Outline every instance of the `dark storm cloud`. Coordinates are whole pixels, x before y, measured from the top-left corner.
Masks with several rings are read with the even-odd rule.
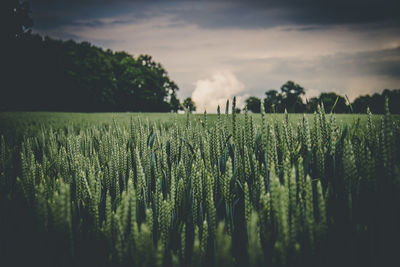
[[[332,1],[310,0],[282,0],[278,1],[274,0],[251,0],[247,1],[231,0],[221,0],[219,1],[203,1],[206,12],[196,12],[196,10],[189,10],[182,14],[183,18],[200,26],[208,28],[233,27],[246,28],[263,28],[281,25],[345,25],[349,24],[354,25],[367,24],[370,26],[395,26],[400,25],[400,1],[396,0],[389,0],[383,1],[375,0],[371,1],[359,0],[340,0]]]
[[[335,55],[322,57],[318,65],[323,67],[327,71],[331,71],[337,74],[340,73],[350,75],[361,75],[365,76],[372,75],[377,75],[396,79],[400,79],[400,47],[396,47],[398,48],[354,53],[353,54],[347,53],[339,53]]]
[[[251,66],[258,66],[262,68],[267,65],[274,66],[269,70],[269,74],[276,75],[282,73],[297,73],[303,76],[316,76],[320,75],[325,76],[330,75],[343,77],[346,76],[364,76],[377,75],[400,80],[400,47],[392,49],[386,49],[363,52],[347,53],[342,52],[333,54],[328,56],[321,56],[313,59],[287,58],[274,57],[265,59],[251,59],[245,60],[241,59],[227,60],[224,62],[231,65],[237,65],[239,64]]]
[[[257,9],[262,9],[275,8],[288,10],[290,14],[288,20],[300,24],[335,24],[358,23],[380,23],[386,21],[400,22],[398,14],[400,7],[400,2],[396,0],[338,0],[332,1],[310,0],[285,0],[281,1],[269,0],[254,0],[252,5],[248,6]],[[242,1],[234,1],[239,3]]]
[[[192,23],[204,28],[224,28],[228,27],[243,28],[264,28],[282,25],[320,25],[367,24],[371,26],[400,26],[400,0],[374,0],[370,1],[360,0],[340,0],[332,1],[310,0],[249,0],[245,1],[235,0],[219,0],[153,1],[135,0],[137,1],[120,0],[31,0],[33,14],[37,27],[43,29],[74,23],[78,20],[88,20],[103,17],[131,14],[131,19],[136,20],[163,15],[174,15],[176,19]],[[305,30],[311,30],[315,27],[304,27]]]
[[[32,16],[34,20],[34,29],[47,30],[57,28],[61,26],[77,25],[97,27],[105,24],[98,18],[106,18],[112,16],[122,16],[126,14],[135,14],[130,18],[129,22],[133,22],[150,16],[145,12],[159,1],[154,1],[150,4],[145,1],[112,0],[26,0],[30,3],[32,11]],[[120,19],[119,23],[127,22]],[[111,23],[116,23],[119,21],[114,21]]]

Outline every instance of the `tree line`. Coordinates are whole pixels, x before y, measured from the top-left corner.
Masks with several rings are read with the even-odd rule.
[[[400,106],[397,104],[400,103],[400,89],[391,90],[385,89],[381,94],[376,93],[371,96],[369,95],[358,96],[353,102],[350,102],[347,96],[344,97],[333,92],[322,93],[317,97],[313,97],[304,101],[302,95],[305,95],[305,89],[298,84],[290,80],[280,87],[281,93],[273,89],[265,92],[265,98],[261,99],[257,97],[252,96],[246,99],[246,105],[248,110],[254,113],[260,113],[261,101],[263,101],[264,107],[266,113],[283,113],[285,110],[290,113],[312,113],[316,111],[318,105],[323,105],[325,112],[346,113],[365,113],[368,107],[373,114],[384,114],[384,101],[387,96],[389,100],[389,109],[392,114],[400,114]]]
[[[77,43],[71,40],[67,41],[56,40],[35,34],[26,34],[22,37],[17,39],[10,50],[6,72],[7,86],[3,91],[0,106],[6,110],[51,110],[74,111],[177,111],[180,107],[180,103],[176,96],[179,87],[170,79],[166,70],[150,56],[144,55],[134,57],[125,52],[114,52],[110,50],[104,50],[87,42]]]
[[[31,11],[28,3],[15,0],[7,0],[3,11],[7,24],[4,41],[6,54],[2,62],[4,73],[3,87],[1,91],[0,102],[0,110],[43,110],[66,111],[159,111],[176,111],[183,108],[176,94],[179,89],[176,83],[170,79],[167,72],[160,63],[155,62],[150,55],[140,55],[135,57],[125,52],[114,52],[108,49],[104,50],[87,42],[63,41],[41,36],[37,34],[32,34],[31,29],[33,22],[30,16]]]

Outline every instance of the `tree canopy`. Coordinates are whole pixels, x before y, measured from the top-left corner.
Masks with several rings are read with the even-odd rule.
[[[344,97],[336,94],[337,93],[331,92],[329,93],[321,93],[319,97],[314,97],[310,99],[307,108],[308,110],[313,112],[317,110],[317,106],[319,103],[319,105],[323,104],[326,113],[332,112],[337,113],[346,113],[350,111],[349,107],[346,105],[346,101]]]
[[[261,100],[258,98],[253,96],[246,99],[246,105],[248,110],[254,113],[260,113]]]
[[[33,25],[33,21],[30,15],[31,11],[30,6],[28,2],[21,2],[18,0],[3,0],[2,7],[2,16],[4,20],[7,24],[4,28],[5,31],[3,33],[6,41],[9,41],[15,39],[21,38],[24,34],[28,33]]]
[[[367,95],[357,97],[351,104],[352,109],[344,97],[334,92],[323,92],[317,97],[308,98],[304,104],[301,95],[305,95],[305,89],[301,86],[292,81],[289,81],[281,86],[281,92],[272,89],[265,92],[265,98],[261,100],[256,97],[252,96],[246,99],[246,103],[249,110],[256,113],[260,111],[260,109],[255,107],[260,100],[264,102],[264,111],[267,113],[283,113],[285,109],[289,112],[294,113],[301,113],[305,112],[312,113],[317,111],[317,106],[319,105],[323,106],[326,113],[334,112],[335,113],[366,113],[368,106],[373,114],[383,114],[385,98],[387,97],[389,101],[389,109],[392,114],[400,114],[400,93],[400,89],[396,89],[392,90],[386,89],[380,94],[376,93],[371,96]]]
[[[187,97],[183,102],[183,104],[182,104],[184,108],[190,112],[196,111],[196,106],[194,102],[191,97]]]
[[[264,100],[264,104],[265,112],[270,113],[281,112],[281,109],[282,95],[278,93],[278,91],[272,89],[266,92],[265,93],[266,97]]]
[[[304,88],[292,81],[288,81],[283,85],[281,86],[281,90],[283,94],[283,98],[282,102],[284,107],[287,111],[292,113],[295,112],[303,112],[304,110],[304,106],[302,100],[300,96],[305,94]]]
[[[11,67],[7,69],[8,87],[3,90],[0,104],[2,109],[11,110],[54,110],[77,111],[165,111],[176,110],[178,106],[176,95],[178,87],[169,77],[167,71],[149,55],[142,55],[134,57],[125,52],[115,52],[94,46],[87,42],[77,43],[73,41],[62,41],[27,33],[22,39],[17,41],[8,62]]]
[[[391,113],[396,114],[400,114],[400,89],[392,90],[386,89],[380,94],[376,93],[371,96],[369,95],[364,95],[356,98],[352,105],[354,112],[359,113],[365,113],[368,106],[372,113],[379,114],[384,113],[384,105],[385,97],[388,97],[389,101],[389,109]]]
[[[30,17],[30,9],[27,3],[18,1],[6,0],[7,6],[5,10],[8,31],[5,40],[7,53],[2,61],[5,87],[0,92],[0,110],[43,110],[66,111],[141,111],[145,112],[154,111],[176,111],[181,106],[175,94],[180,88],[170,79],[166,70],[149,55],[140,55],[135,57],[125,52],[115,52],[97,47],[87,42],[63,41],[41,36],[37,34],[32,34],[29,30],[33,23]]]

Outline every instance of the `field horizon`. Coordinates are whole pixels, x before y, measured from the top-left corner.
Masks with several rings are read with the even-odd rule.
[[[12,262],[17,266],[35,263],[45,266],[164,266],[283,266],[374,266],[391,262],[397,253],[395,243],[400,237],[397,229],[400,191],[400,116],[390,115],[326,114],[320,109],[316,114],[247,114],[94,113],[26,112],[0,112],[0,214],[6,214],[0,222],[0,235],[4,239],[5,262]]]

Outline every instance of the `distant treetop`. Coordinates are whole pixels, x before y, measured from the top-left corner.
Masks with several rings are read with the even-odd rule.
[[[260,103],[263,101],[265,113],[283,113],[285,109],[290,113],[312,113],[317,110],[317,106],[323,104],[326,114],[331,112],[336,113],[366,113],[367,108],[368,106],[373,114],[383,114],[385,97],[388,97],[389,103],[389,109],[392,114],[400,114],[400,93],[400,89],[392,90],[387,89],[383,90],[382,94],[376,93],[372,96],[366,95],[357,97],[351,104],[352,110],[346,98],[333,92],[326,92],[322,93],[317,97],[313,97],[309,99],[305,99],[306,103],[303,102],[303,98],[300,96],[305,94],[305,89],[291,80],[282,85],[280,94],[277,90],[272,89],[265,92],[265,97],[262,101],[256,97],[252,96],[246,99],[246,103],[248,110],[256,113],[260,112]]]

